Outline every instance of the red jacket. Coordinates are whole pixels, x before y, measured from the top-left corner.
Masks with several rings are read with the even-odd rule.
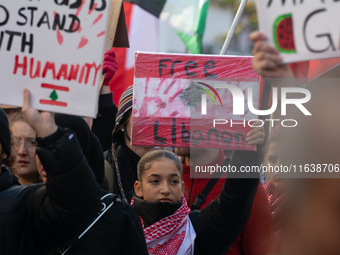
[[[266,255],[266,254],[275,252],[275,246],[272,222],[270,210],[267,197],[260,181],[253,205],[252,213],[245,227],[228,252],[227,255],[236,254]],[[200,178],[192,179],[190,177],[190,167],[183,162],[183,178],[186,198],[190,207],[197,195],[202,191],[209,181],[211,179],[198,179]],[[218,196],[225,181],[224,177],[219,179],[207,197],[200,209],[202,209]],[[222,165],[225,159],[222,151],[221,150],[216,159],[208,165],[215,165],[217,164]]]

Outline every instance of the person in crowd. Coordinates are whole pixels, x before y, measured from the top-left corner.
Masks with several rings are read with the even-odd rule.
[[[18,179],[21,185],[36,183],[41,182],[38,171],[35,157],[36,143],[36,133],[34,129],[26,122],[19,112],[17,112],[11,117],[10,126],[11,135],[12,143],[14,151],[14,155],[16,155],[16,159],[17,163],[14,169],[15,175]]]
[[[192,166],[214,166],[217,164],[221,166],[228,166],[232,159],[225,156],[225,151],[219,150],[214,150],[186,148],[176,148],[176,154],[182,157],[183,178],[185,190],[185,194],[187,198],[188,204],[192,209],[202,209],[216,198],[224,184],[224,180],[227,176],[227,172],[219,179],[215,176],[203,178],[195,178],[196,173],[192,176]],[[275,252],[273,229],[269,207],[264,189],[260,181],[252,208],[252,213],[247,223],[238,238],[233,244],[227,254],[266,254]],[[254,128],[247,136],[247,142],[250,144],[262,144],[264,141],[264,128]],[[228,150],[228,155],[233,156],[232,152]]]
[[[175,154],[166,150],[154,150],[145,154],[138,163],[138,180],[134,183],[135,195],[131,202],[140,216],[143,226],[149,254],[225,254],[242,230],[250,215],[253,201],[255,196],[259,181],[257,172],[250,178],[235,178],[240,176],[236,173],[232,173],[225,180],[225,184],[216,199],[200,211],[196,210],[190,212],[184,193],[182,174],[182,164]],[[247,152],[237,151],[230,164],[237,167],[248,165],[255,165],[259,163],[261,151]]]
[[[55,254],[61,253],[66,254],[147,254],[147,250],[142,228],[135,210],[116,195],[109,194],[104,190],[100,189],[94,175],[83,154],[75,134],[68,129],[63,130],[56,125],[52,114],[45,112],[40,113],[29,107],[29,95],[26,91],[23,113],[27,118],[28,123],[37,130],[37,154],[46,173],[46,184],[31,185],[17,186],[8,169],[3,165],[0,177],[0,203],[7,206],[0,206],[0,228],[7,231],[0,233],[1,240],[11,240],[11,241],[3,245],[1,241],[0,250],[1,254],[40,254],[39,252]],[[71,116],[59,116],[59,123],[77,122]],[[5,142],[3,158],[9,155],[8,148],[9,136],[3,136]],[[18,201],[18,205],[12,206],[14,201]],[[131,239],[125,238],[128,234]],[[82,120],[83,124],[87,127],[86,123]],[[22,226],[17,222],[23,222]],[[102,152],[100,153],[103,160]]]
[[[259,32],[254,32],[249,36],[254,44],[253,56],[253,67],[260,74],[266,78],[293,78],[307,77],[305,88],[311,92],[311,100],[304,105],[313,115],[308,117],[302,116],[299,108],[287,113],[287,118],[296,119],[299,124],[295,127],[280,130],[280,141],[279,160],[282,165],[301,167],[302,171],[297,173],[297,178],[290,181],[289,188],[289,196],[285,197],[284,202],[280,206],[280,224],[282,228],[280,236],[280,254],[294,255],[299,254],[325,254],[330,255],[339,253],[340,245],[338,241],[340,217],[339,218],[340,185],[338,177],[339,165],[338,151],[340,142],[339,137],[340,121],[330,113],[330,109],[338,109],[340,93],[339,84],[339,79],[340,58],[309,61],[303,63],[283,64],[278,52],[266,42],[266,36]],[[315,172],[312,167],[325,166],[325,171]]]
[[[90,168],[83,156],[77,140],[73,133],[61,129],[56,126],[52,114],[48,112],[40,112],[30,107],[30,93],[25,88],[22,112],[25,119],[33,128],[38,135],[37,152],[49,175],[46,185],[40,184],[21,186],[16,177],[12,176],[10,170],[2,164],[3,160],[11,154],[11,139],[7,115],[0,109],[0,132],[1,152],[0,159],[1,163],[0,186],[0,254],[8,255],[17,254],[39,254],[39,252],[66,245],[76,240],[83,228],[84,223],[91,222],[92,218],[101,206],[100,200],[98,202],[99,187],[94,178]],[[73,179],[78,179],[76,184]]]
[[[119,102],[118,112],[116,116],[115,127],[113,131],[112,138],[113,143],[112,145],[112,149],[104,153],[105,160],[109,162],[114,172],[114,181],[113,183],[114,189],[113,193],[118,194],[124,199],[130,202],[134,194],[134,184],[137,179],[137,165],[141,157],[150,150],[152,149],[152,147],[132,146],[131,143],[132,112],[133,92],[133,86],[129,86],[122,95]]]
[[[103,69],[102,71],[105,76],[100,92],[99,100],[98,105],[98,111],[97,118],[93,119],[93,122],[91,130],[98,138],[102,146],[104,152],[112,148],[112,143],[111,138],[115,123],[115,118],[118,110],[116,106],[113,102],[113,94],[110,90],[110,81],[115,74],[118,68],[118,63],[116,59],[115,51],[112,49],[105,52],[103,63]]]
[[[113,195],[112,199],[115,203],[100,219],[80,240],[78,244],[73,246],[66,254],[95,254],[93,253],[104,254],[147,254],[145,242],[141,226],[136,213],[132,208],[122,201],[117,195]],[[75,132],[85,156],[92,170],[96,177],[98,183],[107,188],[107,184],[104,174],[104,158],[100,143],[96,136],[91,132],[86,122],[81,117],[62,114],[55,114],[55,119],[57,126],[68,128]],[[40,175],[42,175],[43,180],[46,182],[47,174],[37,155],[37,163]],[[135,239],[134,246],[130,245],[131,240],[122,238],[130,233],[131,238]],[[108,193],[101,190],[101,195],[104,196]]]
[[[110,92],[109,84],[117,69],[118,65],[113,48],[105,53],[103,64],[103,73],[105,73],[105,79],[102,86],[99,101],[99,109],[97,118],[93,120],[92,131],[99,139],[102,145],[106,162],[105,170],[107,175],[110,191],[120,196],[130,202],[134,193],[133,185],[137,178],[137,164],[139,160],[150,148],[130,145],[132,112],[133,86],[128,87],[120,98],[118,110],[113,101],[112,92]]]

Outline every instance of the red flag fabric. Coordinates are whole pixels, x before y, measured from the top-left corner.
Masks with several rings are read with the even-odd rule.
[[[110,83],[110,89],[113,93],[113,99],[115,104],[118,105],[120,97],[127,87],[133,85],[134,67],[134,52],[137,51],[159,52],[158,42],[159,38],[158,33],[158,24],[159,20],[151,14],[142,9],[138,6],[133,4],[124,2],[124,7],[128,32],[129,38],[130,48],[115,48],[118,65],[118,69],[114,77]]]

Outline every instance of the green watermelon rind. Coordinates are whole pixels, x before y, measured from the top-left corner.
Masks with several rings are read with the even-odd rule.
[[[283,53],[296,53],[296,50],[288,50],[282,49],[279,45],[277,36],[276,31],[276,29],[278,25],[283,19],[287,18],[291,18],[292,15],[290,14],[286,14],[278,17],[275,21],[273,27],[273,36],[275,45],[278,50]]]

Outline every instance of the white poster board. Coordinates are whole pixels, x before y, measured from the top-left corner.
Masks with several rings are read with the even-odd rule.
[[[5,105],[22,106],[23,98],[23,88],[28,88],[32,95],[32,106],[37,109],[82,116],[95,117],[97,112],[97,105],[107,27],[111,1],[105,0],[75,0],[71,1],[51,0],[0,0],[0,74],[1,78],[0,87],[0,103]]]
[[[269,43],[279,50],[284,63],[295,62],[317,59],[331,58],[340,57],[340,1],[306,0],[302,1],[298,0],[258,0],[257,10],[259,22],[259,30],[265,34],[268,38]]]

